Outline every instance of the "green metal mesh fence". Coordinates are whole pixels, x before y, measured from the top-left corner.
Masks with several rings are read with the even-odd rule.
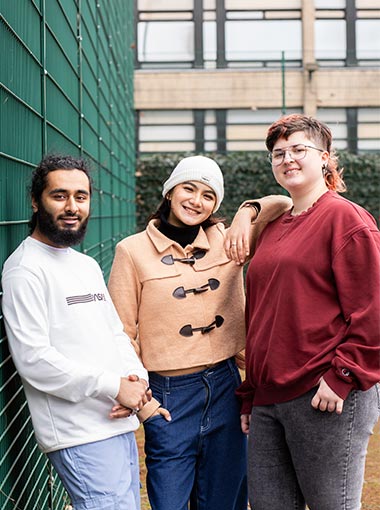
[[[92,162],[95,188],[92,203],[92,217],[87,237],[81,249],[98,260],[107,276],[110,269],[115,243],[135,230],[134,182],[135,134],[133,104],[133,79],[134,1],[128,0],[0,0],[0,253],[0,265],[27,234],[27,222],[31,212],[27,186],[33,168],[45,153],[59,152],[85,156]],[[70,502],[46,458],[37,449],[21,384],[9,355],[3,324],[0,320],[0,510],[64,509]]]

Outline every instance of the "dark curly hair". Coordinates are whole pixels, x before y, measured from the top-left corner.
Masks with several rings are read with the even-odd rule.
[[[47,181],[47,176],[50,172],[63,169],[66,170],[73,170],[75,169],[83,171],[89,179],[90,194],[92,194],[92,179],[90,173],[90,165],[88,161],[83,158],[77,158],[69,155],[49,154],[43,158],[35,169],[32,174],[31,182],[29,190],[31,197],[39,204],[41,200],[42,193],[46,187]],[[34,232],[37,222],[36,213],[33,214],[28,224],[30,233]]]

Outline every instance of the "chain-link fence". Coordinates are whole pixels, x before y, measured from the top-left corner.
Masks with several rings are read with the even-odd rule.
[[[59,152],[85,156],[92,163],[95,188],[92,201],[92,217],[87,237],[81,249],[98,260],[107,275],[110,268],[115,242],[135,230],[134,180],[135,134],[133,107],[133,78],[134,2],[122,0],[0,0],[0,109],[0,265],[27,234],[27,223],[31,212],[27,186],[32,169],[45,153]],[[34,438],[28,410],[19,378],[9,355],[2,321],[0,327],[0,510],[27,510],[62,509],[70,505],[66,494],[47,460],[38,450]]]

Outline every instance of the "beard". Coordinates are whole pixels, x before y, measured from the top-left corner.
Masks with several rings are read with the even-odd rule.
[[[38,211],[35,213],[38,227],[40,232],[48,238],[54,245],[65,247],[70,247],[79,244],[84,238],[86,233],[89,217],[82,221],[77,229],[75,230],[69,227],[63,228],[59,227],[56,220],[55,221],[53,215],[48,212],[40,202],[38,207]],[[66,213],[65,212],[64,217],[78,217],[78,214]]]

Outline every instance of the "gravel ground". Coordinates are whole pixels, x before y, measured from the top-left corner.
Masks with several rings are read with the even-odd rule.
[[[373,435],[370,440],[367,457],[364,488],[363,487],[362,510],[380,510],[380,422],[378,422]],[[141,496],[141,510],[151,510],[145,489],[145,475],[144,452],[143,448],[144,436],[143,428],[142,425],[136,433],[140,454],[141,478],[142,487]]]

